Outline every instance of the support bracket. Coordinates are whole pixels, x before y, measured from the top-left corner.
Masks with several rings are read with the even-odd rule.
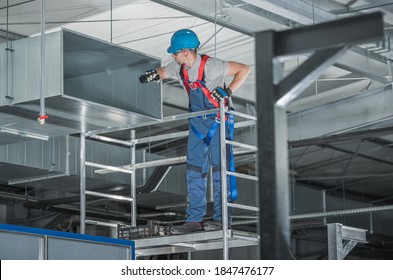
[[[332,223],[327,225],[328,241],[328,256],[330,260],[343,260],[354,247],[359,243],[367,243],[366,238],[366,231],[368,230],[344,226],[338,223]]]

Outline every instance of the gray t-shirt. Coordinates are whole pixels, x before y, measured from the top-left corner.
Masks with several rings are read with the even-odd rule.
[[[206,87],[211,91],[218,86],[223,86],[224,84],[225,77],[229,70],[229,66],[228,62],[220,59],[210,57],[207,61],[205,65],[205,79]],[[181,83],[184,86],[181,79],[180,72],[180,65],[174,60],[164,67],[168,76],[172,78],[176,77]],[[193,66],[191,67],[186,66],[188,71],[190,81],[195,82],[198,78],[198,72],[201,61],[201,55],[197,54],[196,60]]]

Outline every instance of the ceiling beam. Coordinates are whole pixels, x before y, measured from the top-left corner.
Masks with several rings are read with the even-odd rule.
[[[337,142],[341,142],[356,139],[362,139],[373,138],[384,135],[391,134],[393,133],[393,126],[388,126],[390,127],[385,127],[373,129],[369,129],[357,131],[331,135],[312,138],[305,139],[294,141],[289,141],[287,145],[291,148],[294,148],[314,145],[327,144]]]
[[[393,5],[392,1],[390,0],[376,0],[372,2],[374,3],[369,4],[361,5],[354,7],[349,7],[342,9],[330,11],[331,13],[336,14],[344,14],[348,13],[357,12],[370,9],[383,7],[384,6]]]
[[[222,26],[249,36],[254,36],[254,32],[252,32],[241,27],[237,26],[218,18],[216,19],[215,17],[204,14],[195,10],[190,9],[182,5],[178,4],[173,1],[163,0],[151,0],[151,1],[156,3],[179,11],[196,17],[207,21],[213,23],[217,22],[218,25]]]
[[[13,4],[0,7],[0,10],[3,10],[8,8],[8,9],[13,7],[25,4],[31,2],[38,1],[36,0],[29,0],[25,1],[18,3]]]
[[[352,155],[355,157],[365,158],[366,159],[377,162],[390,165],[393,165],[393,161],[387,160],[383,158],[371,155],[366,153],[362,153],[361,151],[351,150],[347,148],[340,147],[327,144],[324,144],[319,146],[330,149],[344,153],[347,153]],[[392,152],[390,151],[389,151],[390,153]]]
[[[278,34],[275,56],[285,56],[310,52],[317,50],[343,46],[347,44],[357,44],[367,42],[374,40],[380,40],[384,36],[383,25],[383,20],[382,13],[373,13],[370,14],[342,19],[304,27],[283,31]],[[340,26],[340,32],[337,32],[337,26]],[[358,31],[362,29],[362,33]]]
[[[326,68],[336,61],[347,49],[346,47],[340,47],[336,48],[332,48],[330,49],[317,51],[294,71],[287,76],[278,84],[277,89],[279,97],[281,98],[286,95],[291,99],[286,101],[288,104],[302,94],[310,85],[314,83],[317,78],[326,70]]]
[[[386,123],[387,127],[393,120],[393,98],[391,84],[387,86],[361,93],[351,97],[298,112],[288,114],[288,138],[292,141],[325,136],[363,129],[370,127],[376,124]]]
[[[256,6],[265,8],[266,9],[273,13],[279,14],[296,21],[304,25],[319,23],[326,21],[331,21],[337,19],[336,16],[314,4],[314,2],[310,3],[306,1],[280,0],[243,0],[243,1]]]
[[[0,39],[9,40],[9,41],[13,41],[25,38],[27,37],[16,33],[15,33],[3,30],[0,29]]]

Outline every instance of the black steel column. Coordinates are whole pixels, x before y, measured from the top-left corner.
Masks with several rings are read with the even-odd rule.
[[[275,38],[276,34],[273,30],[256,34],[255,38],[256,42],[256,74],[257,94],[256,99],[257,103],[258,155],[259,196],[260,218],[259,230],[260,236],[260,259],[290,259],[289,249],[290,243],[289,218],[288,177],[286,123],[285,109],[276,108],[277,88],[273,83],[273,74],[274,70],[273,59],[275,56]]]
[[[287,124],[285,107],[293,100],[300,95],[310,82],[321,74],[323,70],[333,63],[346,49],[349,44],[383,39],[383,22],[381,13],[375,13],[328,22],[280,32],[268,31],[255,34],[256,47],[255,51],[256,61],[257,116],[258,140],[258,161],[260,222],[259,226],[260,240],[260,259],[290,259],[290,240],[288,179]],[[291,74],[284,78],[280,77],[274,77],[275,69],[274,61],[279,57],[293,55],[316,51],[310,58]]]

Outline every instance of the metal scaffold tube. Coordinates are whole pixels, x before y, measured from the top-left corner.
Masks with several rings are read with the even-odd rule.
[[[88,132],[89,136],[97,134],[103,134],[122,130],[139,128],[141,127],[145,127],[151,125],[161,125],[168,122],[178,121],[200,116],[207,115],[215,113],[219,111],[219,109],[215,108],[213,109],[212,109],[201,111],[187,113],[163,117],[162,120],[157,120],[141,123],[134,124],[120,127],[114,127],[97,130],[92,131]]]
[[[88,195],[94,196],[107,198],[120,201],[133,201],[133,199],[132,198],[118,195],[102,193],[98,192],[90,191],[88,191],[86,189],[85,194]]]
[[[256,181],[258,181],[258,177],[256,176],[250,175],[234,172],[228,171],[227,174],[228,175],[237,177],[251,180]]]
[[[136,226],[137,218],[137,214],[136,193],[136,177],[135,170],[136,169],[132,168],[131,179],[131,196],[132,200],[131,203],[131,226],[135,227]],[[131,165],[135,165],[136,161],[136,146],[134,143],[131,147]],[[130,133],[131,140],[132,142],[135,138],[135,130],[131,130]]]
[[[251,120],[255,120],[256,122],[257,118],[257,117],[252,115],[236,111],[232,110],[231,109],[230,113],[236,116],[237,116],[247,119]],[[255,122],[254,125],[256,124]]]
[[[119,167],[112,167],[124,170],[126,171],[121,171],[122,172],[128,171],[126,172],[131,174],[132,170],[142,169],[150,167],[173,165],[181,164],[186,162],[187,158],[186,156],[181,156],[179,157],[171,158],[156,160],[138,163],[123,166]],[[121,170],[113,170],[108,168],[105,168],[101,169],[95,170],[95,173],[102,174],[106,174],[111,173],[116,171],[120,171]]]
[[[83,234],[85,233],[86,208],[86,174],[85,169],[86,171],[85,158],[85,134],[83,131],[80,135],[80,233]]]
[[[305,214],[291,215],[290,218],[292,220],[308,219],[313,218],[318,218],[335,216],[348,215],[353,215],[357,214],[370,213],[380,211],[384,211],[393,210],[393,205],[387,205],[383,206],[377,206],[373,207],[357,208],[344,210],[340,210],[324,212],[311,213]]]
[[[112,172],[120,172],[125,173],[132,174],[133,171],[132,170],[119,167],[112,166],[101,164],[91,162],[87,162],[86,160],[85,165],[94,167],[99,168],[101,168],[105,170],[110,170]],[[97,173],[99,173],[98,171]]]
[[[221,188],[222,210],[222,218],[223,240],[223,259],[227,261],[229,257],[228,240],[228,213],[227,198],[228,194],[227,187],[227,181],[226,158],[226,136],[225,129],[226,131],[225,122],[225,115],[224,98],[220,103],[220,153],[221,159],[220,163],[221,169]]]
[[[247,210],[254,211],[258,212],[260,210],[258,209],[260,208],[251,206],[238,204],[232,203],[228,203],[226,204],[230,207],[241,209]]]
[[[41,43],[40,64],[40,73],[41,77],[40,86],[40,111],[38,119],[38,122],[42,125],[46,124],[45,123],[45,119],[47,118],[45,111],[45,12],[46,2],[45,0],[41,0]]]
[[[256,151],[258,150],[256,146],[246,144],[242,143],[229,140],[226,140],[226,143],[230,145],[239,147],[247,149],[252,151]]]

